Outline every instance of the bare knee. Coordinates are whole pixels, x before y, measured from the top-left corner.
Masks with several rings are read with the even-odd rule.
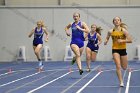
[[[80,54],[76,54],[77,59],[79,56],[80,58]]]
[[[90,60],[90,56],[88,54],[86,57],[87,60]]]
[[[92,58],[92,61],[95,61],[96,59],[97,58]]]
[[[34,51],[36,55],[40,53],[38,52],[40,51],[36,50]]]
[[[127,69],[127,66],[123,67],[125,66],[122,67],[124,71],[125,70]]]
[[[116,67],[117,70],[121,70],[121,66],[119,65],[117,66]]]
[[[127,69],[127,64],[121,64],[122,69],[125,70]]]

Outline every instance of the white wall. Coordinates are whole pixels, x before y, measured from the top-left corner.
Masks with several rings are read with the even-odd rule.
[[[21,6],[43,6],[58,5],[60,3],[62,5],[66,5],[70,6],[74,4],[78,4],[82,6],[95,6],[108,5],[112,6],[113,5],[140,5],[140,0],[5,0],[7,6],[18,6],[16,5]]]
[[[52,5],[58,5],[58,0],[5,0],[6,5],[9,6],[18,6],[16,5],[21,6],[39,6]]]
[[[97,5],[95,6],[99,5],[101,6],[102,5],[126,5],[126,3],[127,5],[126,0],[61,0],[63,6],[64,5],[69,5],[78,4],[82,6],[92,6],[95,5],[93,6]]]
[[[139,21],[140,11],[140,7],[135,8],[133,7],[121,7],[123,8],[115,7],[102,7],[78,8],[59,7],[37,8],[19,7],[7,8],[1,7],[0,10],[0,34],[0,61],[10,61],[15,60],[15,58],[17,51],[18,46],[22,46],[22,45],[26,46],[26,53],[27,61],[35,61],[36,59],[32,47],[32,42],[33,36],[32,38],[28,38],[28,34],[31,30],[31,29],[36,26],[35,22],[38,20],[43,19],[45,22],[49,30],[50,35],[49,38],[49,42],[43,44],[49,46],[51,50],[52,60],[55,61],[59,61],[63,60],[65,51],[65,46],[70,44],[70,38],[66,38],[66,37],[64,29],[65,27],[68,23],[73,21],[72,16],[73,12],[77,11],[80,12],[81,16],[81,20],[86,22],[90,28],[90,25],[94,23],[102,27],[103,28],[102,37],[104,42],[104,40],[107,32],[112,26],[112,20],[115,16],[119,16],[121,17],[123,22],[125,22],[128,26],[129,33],[132,35],[133,39],[133,44],[128,44],[128,59],[132,61],[135,56],[136,51],[135,50],[136,45],[139,45],[140,38],[138,37],[140,36],[139,29],[140,19]],[[97,60],[105,61],[112,60],[111,49],[111,39],[110,39],[109,44],[105,47],[102,43],[97,57]],[[82,58],[82,60],[85,60],[85,53],[84,51]],[[51,33],[53,29],[55,33],[52,35]]]
[[[138,5],[139,7],[140,3],[140,0],[128,0],[129,4],[132,5]]]

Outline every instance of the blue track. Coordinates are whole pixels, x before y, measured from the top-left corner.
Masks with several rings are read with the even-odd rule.
[[[114,62],[92,62],[91,64],[91,68],[92,68],[91,72],[86,72],[86,63],[82,61],[82,66],[85,72],[81,75],[79,75],[79,72],[77,68],[77,65],[75,63],[72,67],[70,63],[71,62],[44,62],[45,67],[43,71],[39,72],[37,68],[38,64],[37,62],[1,62],[0,65],[0,93],[140,93],[140,81],[139,83],[140,77],[140,63],[138,60],[137,62],[131,61],[128,68],[131,68],[124,71],[122,70],[125,87],[121,88],[120,86],[119,88],[119,82],[116,74]],[[128,78],[130,74],[130,78],[128,80]]]

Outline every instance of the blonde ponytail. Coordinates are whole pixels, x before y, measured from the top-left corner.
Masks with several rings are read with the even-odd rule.
[[[101,36],[101,30],[104,30],[100,27],[97,27],[96,30],[96,32],[100,34]]]
[[[44,21],[42,20],[40,20],[41,24],[41,26],[47,28],[45,25]]]
[[[127,25],[125,23],[121,23],[120,26],[121,27],[125,29],[127,29]]]

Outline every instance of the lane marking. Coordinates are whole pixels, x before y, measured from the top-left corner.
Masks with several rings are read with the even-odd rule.
[[[34,89],[27,92],[28,93],[32,93],[48,85],[49,84],[50,84],[56,81],[61,78],[62,78],[71,73],[72,72],[69,72],[61,76],[50,81]]]
[[[131,71],[134,72],[140,71],[140,69],[136,69],[134,70]]]
[[[25,69],[12,71],[12,73],[7,72],[7,73],[0,74],[0,79],[4,78],[9,77],[10,74],[10,76],[13,75],[18,74],[26,71],[37,70],[33,68],[34,69]],[[48,70],[45,70],[45,72],[52,71],[57,71],[55,70],[59,71],[63,70],[67,70],[65,67],[64,69],[62,68],[60,69],[56,69],[50,70],[52,69]],[[6,77],[1,77],[1,76],[5,76]],[[77,68],[72,68],[75,69]],[[9,76],[6,76],[7,75]]]
[[[127,70],[126,69],[123,75],[123,82],[126,75]],[[118,93],[121,93],[122,89],[122,88],[121,86],[118,90]]]
[[[13,76],[23,73],[27,71],[32,71],[34,69],[31,69],[27,70],[23,70],[11,71],[13,72],[6,74],[5,72],[2,76],[4,77],[0,77],[0,79],[7,78],[11,78],[9,77]]]
[[[67,88],[60,93],[65,93],[66,92],[75,85],[79,82],[86,77],[93,71],[94,71],[99,67],[102,65],[99,65],[97,66],[92,70],[91,71],[91,72],[82,77],[82,78],[78,80]]]
[[[80,89],[75,93],[81,93],[82,89],[83,90],[94,80],[102,73],[102,72],[103,71],[99,72],[89,81]]]
[[[18,79],[12,81],[1,85],[0,86],[1,87],[11,84],[16,82],[30,77],[36,75],[40,73],[41,72],[37,72],[37,73],[32,74]]]
[[[0,75],[1,76],[3,76],[9,74],[9,72],[1,74]],[[10,72],[13,73],[17,71],[15,71]]]
[[[115,71],[117,69],[109,69],[107,70],[103,70],[103,72]]]
[[[60,71],[55,71],[57,72],[54,72],[48,75],[46,75],[40,78],[34,80],[30,82],[24,84],[15,88],[9,90],[4,93],[10,93],[19,89],[23,87],[28,86],[28,85],[36,82],[47,77],[52,75]]]
[[[20,72],[28,71],[33,70],[35,69],[29,69],[27,70],[17,70],[11,71],[11,73],[7,72],[7,73],[0,74],[0,77],[5,75],[9,74],[8,75],[12,73]],[[0,78],[0,79],[1,79],[2,78]]]
[[[131,75],[132,72],[130,70],[128,77],[126,88],[125,93],[128,93],[129,92],[129,88]]]

